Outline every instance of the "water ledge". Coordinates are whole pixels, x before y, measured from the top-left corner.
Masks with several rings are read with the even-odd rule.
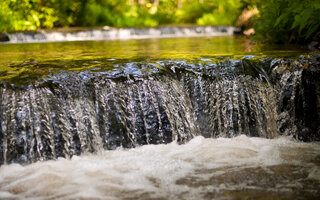
[[[104,27],[96,29],[78,30],[67,30],[45,31],[43,30],[35,32],[27,32],[5,33],[0,33],[0,42],[11,43],[41,42],[66,41],[96,40],[104,40],[127,39],[139,39],[154,38],[177,37],[187,37],[210,36],[225,36],[232,35],[239,30],[238,28],[230,26],[191,26],[189,27],[169,27],[147,28],[118,28]]]

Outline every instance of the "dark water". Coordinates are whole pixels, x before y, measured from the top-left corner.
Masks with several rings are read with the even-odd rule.
[[[242,37],[198,37],[157,39],[21,44],[0,44],[0,121],[0,132],[0,197],[7,199],[56,199],[181,199],[218,198],[222,199],[253,198],[268,199],[319,198],[319,138],[319,93],[319,55],[309,55],[302,49],[295,47],[254,44]],[[312,143],[303,143],[295,140],[312,141]]]

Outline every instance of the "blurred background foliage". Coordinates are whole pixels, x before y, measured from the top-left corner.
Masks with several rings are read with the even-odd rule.
[[[266,39],[278,43],[290,42],[293,43],[301,43],[312,40],[320,40],[320,0],[252,0],[247,2],[250,4],[255,4],[259,11],[259,15],[255,16],[253,20],[255,23],[254,27],[257,33],[256,37],[260,39]]]
[[[302,42],[310,40],[319,40],[320,34],[320,0],[215,0],[66,0],[0,0],[0,32],[8,32],[47,29],[62,27],[96,27],[100,26],[123,27],[150,27],[173,24],[222,25],[235,25],[242,26],[244,29],[255,28],[256,38],[267,39],[274,42]],[[259,10],[249,22],[243,22],[239,23],[239,17],[244,16],[244,11]]]

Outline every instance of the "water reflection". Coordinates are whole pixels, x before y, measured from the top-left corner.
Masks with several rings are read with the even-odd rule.
[[[219,37],[170,38],[152,39],[128,40],[88,41],[68,42],[42,43],[8,44],[0,44],[0,64],[4,65],[8,63],[25,61],[30,59],[34,59],[39,61],[58,60],[72,60],[108,58],[125,59],[150,58],[155,59],[195,59],[201,57],[208,57],[234,55],[259,54],[264,54],[273,53],[279,55],[283,50],[287,50],[285,54],[303,51],[295,47],[273,46],[254,44],[249,40],[242,37],[223,36]]]

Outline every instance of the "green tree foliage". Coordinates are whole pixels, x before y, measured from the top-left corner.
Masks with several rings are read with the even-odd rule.
[[[53,27],[86,26],[102,26],[125,27],[138,27],[155,26],[165,24],[183,24],[216,25],[232,25],[241,11],[241,0],[227,0],[223,1],[215,0],[67,0],[6,0],[0,2],[0,31],[12,31],[35,30],[42,28],[49,29]]]
[[[257,6],[260,14],[253,20],[257,37],[269,40],[275,42],[303,42],[314,39],[320,40],[320,0],[207,0],[0,0],[0,31],[22,31],[27,30],[50,29],[54,27],[87,26],[137,27],[145,27],[169,24],[187,24],[210,25],[233,25],[244,8],[248,6]]]
[[[7,0],[5,1],[0,1],[0,31],[6,31],[29,30],[35,30],[40,27],[45,28],[52,28],[55,21],[59,20],[58,19],[53,8],[47,6],[40,0]]]
[[[201,17],[197,19],[197,24],[202,25],[232,25],[236,22],[237,18],[241,13],[244,3],[240,0],[225,0],[223,1],[215,0],[210,3],[212,7],[208,13],[204,13]]]
[[[81,14],[83,5],[85,5],[86,0],[43,0],[41,1],[46,2],[46,6],[51,8],[54,9],[54,14],[57,18],[57,20],[53,22],[52,26],[57,27],[64,27],[75,26],[77,25],[77,21]],[[41,25],[39,28],[43,28]]]
[[[133,3],[129,4],[127,0],[110,1],[94,0],[90,0],[86,2],[83,8],[83,12],[80,18],[79,25],[86,26],[98,26],[105,25],[119,27],[126,27],[149,26],[154,26],[158,25],[158,22],[149,10],[150,4],[141,4]]]
[[[302,43],[314,39],[319,41],[320,33],[320,0],[270,0],[266,1],[262,0],[254,0],[249,3],[257,5],[258,9],[260,12],[259,16],[254,20],[257,37],[261,39],[263,38],[271,41],[279,43],[290,42],[298,42]]]

